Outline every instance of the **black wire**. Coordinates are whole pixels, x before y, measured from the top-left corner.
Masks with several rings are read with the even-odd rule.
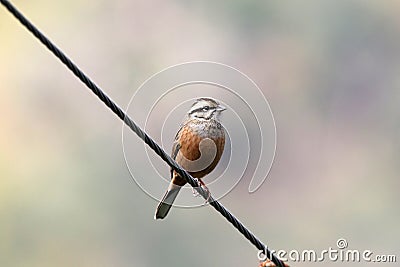
[[[263,251],[267,258],[271,259],[277,266],[284,267],[283,263],[253,234],[237,219],[225,208],[216,200],[211,197],[208,192],[205,191],[191,175],[183,169],[154,141],[126,114],[93,82],[58,48],[43,34],[8,1],[6,0],[0,0],[0,1],[20,22],[22,24],[43,44],[73,72],[95,95],[131,129],[172,168],[179,174],[196,190],[206,199],[208,199],[209,203],[237,229],[241,233],[258,249]]]

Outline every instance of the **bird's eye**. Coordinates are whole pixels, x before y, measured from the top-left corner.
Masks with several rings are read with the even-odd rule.
[[[208,105],[207,107],[206,105],[204,108],[203,106],[203,111],[208,111],[209,109]]]

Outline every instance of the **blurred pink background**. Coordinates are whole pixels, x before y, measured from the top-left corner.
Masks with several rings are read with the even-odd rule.
[[[209,60],[231,65],[251,77],[264,92],[274,113],[278,136],[276,157],[268,179],[255,194],[247,194],[248,182],[243,182],[220,201],[272,249],[314,249],[318,251],[336,246],[337,238],[346,238],[350,249],[371,250],[376,254],[397,254],[400,246],[399,172],[400,142],[400,36],[399,1],[237,1],[53,1],[41,0],[33,2],[16,0],[12,2],[121,106],[126,107],[132,95],[144,80],[167,66],[194,60]],[[192,209],[174,209],[165,221],[153,221],[156,202],[141,191],[132,180],[126,167],[121,146],[121,122],[101,103],[52,55],[1,6],[0,11],[0,113],[0,266],[258,266],[257,250],[211,208]],[[337,266],[344,263],[326,261],[318,265]],[[291,262],[291,266],[307,266],[311,264]],[[399,266],[397,262],[384,266]]]

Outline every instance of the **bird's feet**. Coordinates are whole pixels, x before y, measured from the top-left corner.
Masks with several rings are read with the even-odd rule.
[[[206,200],[204,204],[204,205],[208,203],[211,197],[211,194],[208,188],[202,180],[195,178],[197,179],[195,179],[199,187],[200,187],[206,192],[207,196]],[[194,196],[196,197],[200,196],[200,194],[194,187],[192,190]]]
[[[200,193],[194,188],[192,188],[192,193],[194,197],[199,197],[200,195]],[[200,182],[201,180],[197,178],[193,179],[195,180],[199,188],[201,186],[201,182]]]

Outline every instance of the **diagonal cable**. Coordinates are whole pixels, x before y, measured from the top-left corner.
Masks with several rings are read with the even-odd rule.
[[[232,214],[216,200],[206,192],[190,174],[183,169],[148,135],[119,107],[93,82],[73,62],[42,33],[20,12],[7,0],[0,0],[0,1],[8,10],[22,24],[44,45],[72,71],[76,77],[80,79],[110,110],[114,113],[133,131],[159,156],[194,188],[203,198],[208,199],[210,205],[212,206],[224,217],[258,249],[260,250],[279,267],[284,267],[284,264],[253,234]]]

